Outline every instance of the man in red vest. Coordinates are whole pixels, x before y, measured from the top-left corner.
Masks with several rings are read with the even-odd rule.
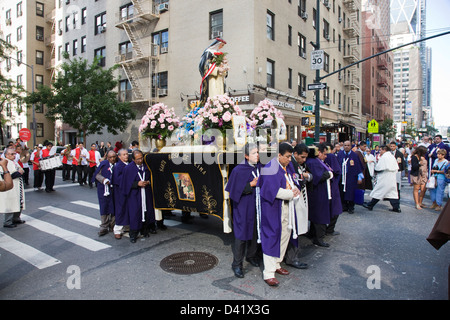
[[[52,187],[54,187],[55,179],[56,169],[51,169],[44,171],[45,181],[45,187],[46,185],[45,191],[48,193],[56,190]],[[47,142],[41,153],[43,159],[47,158],[53,155],[51,152],[52,146],[53,148],[53,143],[49,142]]]
[[[30,160],[31,161],[33,165],[34,179],[34,191],[38,191],[42,189],[43,175],[42,171],[40,169],[39,161],[41,158],[41,151],[43,147],[42,144],[39,144],[31,155]]]
[[[89,163],[88,170],[88,180],[90,188],[93,188],[92,178],[95,171],[100,162],[101,156],[100,152],[98,151],[97,150],[97,146],[95,143],[91,144],[91,149],[89,152],[89,159],[87,159],[88,163]]]
[[[89,154],[87,150],[85,149],[83,144],[81,141],[76,149],[72,150],[73,162],[73,167],[76,168],[77,173],[78,177],[78,182],[80,185],[87,184],[86,180],[87,176],[87,159],[89,158]],[[74,183],[74,178],[73,181]]]

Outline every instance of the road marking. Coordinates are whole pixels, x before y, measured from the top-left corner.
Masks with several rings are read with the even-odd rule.
[[[99,205],[93,203],[80,200],[81,201],[72,201],[71,203],[83,206],[90,208],[96,209],[99,210]]]
[[[80,214],[74,212],[59,208],[50,206],[45,206],[47,207],[42,207],[38,209],[44,211],[48,212],[67,218],[86,224],[95,227],[99,227],[100,223],[101,222],[97,219],[96,219]]]
[[[39,269],[43,269],[61,263],[61,261],[46,254],[26,244],[20,242],[16,240],[1,232],[0,233],[0,247],[26,261]]]
[[[37,229],[63,239],[70,242],[87,249],[91,251],[97,251],[111,247],[111,246],[105,244],[100,242],[70,231],[64,229],[43,221],[38,220],[30,216],[22,214],[21,216],[26,220],[27,225],[31,226]]]
[[[57,189],[61,188],[74,187],[79,186],[79,184],[77,183],[75,184],[68,184],[60,185],[56,185],[52,188]],[[42,187],[44,188],[40,191],[34,191],[34,188],[29,188],[25,189],[25,192],[45,192],[45,186]]]

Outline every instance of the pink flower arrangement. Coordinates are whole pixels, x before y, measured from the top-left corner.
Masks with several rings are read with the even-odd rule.
[[[173,131],[179,127],[180,121],[178,117],[175,113],[173,108],[169,109],[167,106],[162,103],[158,103],[148,108],[147,112],[146,112],[142,118],[140,127],[139,128],[139,132],[146,137],[160,139],[164,139],[171,135]]]
[[[281,111],[274,107],[273,103],[268,100],[269,99],[265,99],[259,103],[257,107],[253,110],[247,120],[250,126],[254,129],[269,120],[273,120],[277,118],[285,119]]]
[[[233,115],[243,116],[244,112],[240,108],[239,106],[235,105],[234,101],[226,94],[224,95],[220,95],[213,97],[209,97],[203,108],[200,108],[197,115],[195,119],[197,126],[201,127],[206,130],[211,128],[220,130],[223,134],[228,129],[232,129],[232,119]]]

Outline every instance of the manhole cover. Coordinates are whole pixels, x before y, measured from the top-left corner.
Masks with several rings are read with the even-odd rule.
[[[210,254],[201,252],[183,252],[174,254],[173,254],[165,258],[161,261],[160,266],[164,271],[179,274],[190,274],[199,273],[214,268],[218,263],[218,258]]]

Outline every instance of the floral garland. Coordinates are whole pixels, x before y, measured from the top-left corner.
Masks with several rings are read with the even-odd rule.
[[[203,108],[200,108],[196,117],[196,125],[203,128],[204,130],[211,129],[216,129],[220,130],[223,135],[227,129],[233,129],[232,120],[233,115],[241,116],[245,115],[244,113],[227,94],[211,97],[213,98],[209,97]]]
[[[181,135],[186,135],[193,136],[198,129],[199,129],[196,125],[196,118],[198,114],[198,112],[201,108],[201,106],[197,106],[182,118],[180,125],[180,127],[182,130]]]
[[[167,106],[162,103],[158,103],[148,108],[146,114],[142,117],[141,124],[139,128],[139,132],[144,136],[149,138],[164,139],[168,137],[179,127],[180,121],[178,117],[175,113],[173,108],[169,109]]]
[[[256,108],[252,111],[250,115],[247,119],[247,121],[254,130],[259,126],[265,123],[266,121],[271,120],[278,118],[284,119],[284,116],[281,111],[276,108],[270,100],[266,99],[260,102]]]

